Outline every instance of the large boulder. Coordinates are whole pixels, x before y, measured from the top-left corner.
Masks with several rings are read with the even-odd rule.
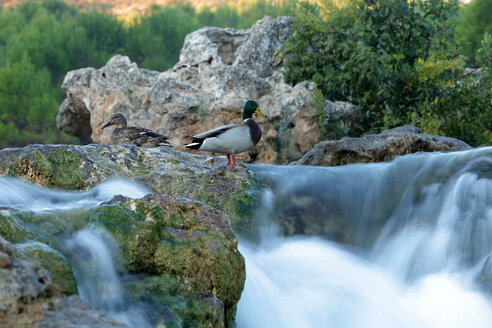
[[[171,277],[176,290],[184,291],[185,296],[189,298],[189,294],[200,295],[199,299],[207,310],[202,319],[208,322],[217,321],[217,314],[222,314],[222,325],[231,326],[234,320],[236,305],[243,289],[245,278],[245,267],[244,260],[237,248],[237,240],[232,231],[227,217],[221,212],[200,202],[192,201],[179,197],[152,194],[140,199],[131,199],[119,196],[97,208],[90,214],[89,223],[104,227],[109,232],[119,246],[123,265],[129,272],[150,275],[167,286]],[[214,302],[203,302],[206,298]],[[147,286],[147,282],[139,285]]]
[[[173,137],[172,143],[177,146],[190,142],[190,136],[221,125],[242,121],[242,110],[245,102],[250,99],[256,100],[269,118],[260,117],[258,121],[263,131],[263,137],[257,146],[242,155],[245,162],[288,163],[299,158],[318,141],[320,134],[316,118],[317,109],[313,102],[314,83],[304,82],[293,87],[286,84],[280,71],[281,57],[278,51],[289,34],[293,18],[281,17],[274,19],[266,17],[256,23],[248,30],[241,30],[206,27],[190,34],[186,38],[178,62],[171,70],[161,73],[140,68],[127,57],[118,55],[110,59],[106,65],[100,69],[86,68],[68,72],[62,86],[68,96],[60,107],[57,122],[58,128],[74,136],[89,137],[96,143],[109,144],[111,129],[101,130],[101,126],[115,113],[120,112],[127,116],[130,125],[142,126]]]
[[[85,146],[63,145],[31,145],[21,148],[0,150],[0,175],[12,175],[45,186],[69,190],[86,190],[105,180],[112,178],[125,178],[133,180],[146,187],[153,192],[176,196],[180,196],[203,202],[228,214],[233,224],[248,231],[252,218],[252,210],[256,201],[253,191],[258,182],[248,170],[226,167],[224,158],[215,158],[176,151],[169,147],[141,148],[130,145],[89,145]],[[0,221],[0,230],[14,238],[18,235],[22,236],[35,233],[26,225],[17,224],[20,218],[9,216],[8,220]],[[41,224],[52,233],[58,230],[55,218],[28,218]]]
[[[471,149],[469,145],[462,141],[453,138],[437,136],[421,133],[419,129],[410,125],[403,126],[384,131],[378,134],[370,134],[360,138],[354,138],[346,137],[339,140],[333,140],[323,141],[315,145],[313,149],[308,152],[300,159],[289,164],[292,165],[301,165],[332,166],[343,165],[353,163],[373,163],[393,160],[396,156],[419,152],[452,151],[457,151]]]

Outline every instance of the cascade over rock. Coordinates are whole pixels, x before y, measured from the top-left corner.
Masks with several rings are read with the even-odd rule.
[[[280,70],[281,58],[278,51],[289,34],[293,19],[289,17],[276,18],[266,17],[255,23],[250,30],[238,30],[227,28],[205,27],[188,35],[184,42],[179,61],[172,69],[161,73],[140,68],[127,57],[118,55],[112,58],[101,69],[85,68],[68,72],[62,86],[68,96],[60,106],[57,122],[58,128],[72,135],[90,138],[97,143],[109,144],[111,131],[101,130],[101,126],[115,113],[120,112],[126,116],[130,125],[138,125],[175,138],[171,142],[177,146],[190,142],[190,136],[221,125],[241,122],[244,103],[250,99],[256,100],[268,118],[259,117],[258,121],[263,131],[263,136],[258,145],[241,156],[245,162],[277,163],[288,163],[299,158],[319,140],[320,135],[316,120],[316,108],[313,102],[314,83],[304,82],[293,87],[285,83]]]
[[[331,140],[323,141],[315,145],[313,149],[308,152],[300,159],[289,164],[291,165],[338,166],[353,163],[371,163],[389,161],[393,160],[396,156],[419,152],[454,151],[468,150],[472,148],[464,142],[453,138],[439,136],[435,136],[423,133],[415,126],[408,125],[384,131],[378,134],[370,134],[360,138],[354,138],[346,137],[339,140]]]
[[[132,199],[119,196],[97,208],[90,215],[89,222],[103,227],[112,234],[121,251],[123,264],[128,271],[136,273],[144,273],[148,276],[141,281],[130,283],[142,298],[149,297],[145,291],[149,282],[155,284],[157,279],[162,289],[175,288],[188,298],[196,298],[203,303],[202,307],[206,307],[205,316],[198,321],[225,321],[228,327],[234,321],[235,307],[243,289],[245,278],[244,260],[237,247],[237,240],[233,233],[226,215],[215,209],[198,202],[190,201],[184,198],[152,194],[140,199]]]
[[[89,305],[75,295],[64,299],[54,284],[48,271],[35,263],[16,259],[19,252],[18,248],[0,236],[0,327],[63,327],[78,328],[93,326],[106,328],[127,326],[107,317],[103,314],[93,310]]]
[[[104,188],[97,185],[108,179],[132,179],[157,194],[130,197],[117,196],[91,209],[77,210],[38,211],[30,208],[18,210],[18,204],[29,204],[29,200],[11,198],[11,205],[4,206],[0,214],[0,234],[16,245],[20,258],[31,261],[48,271],[63,294],[69,295],[75,292],[72,272],[66,259],[67,246],[61,241],[82,228],[101,227],[110,234],[117,244],[113,258],[121,258],[122,271],[137,275],[125,284],[135,299],[151,304],[156,309],[151,324],[178,325],[204,327],[232,327],[237,303],[244,285],[245,273],[244,260],[237,248],[237,240],[231,228],[230,218],[207,203],[225,211],[238,228],[244,223],[247,230],[252,218],[255,201],[253,191],[258,182],[248,171],[225,166],[225,158],[216,158],[179,152],[167,147],[141,148],[130,145],[90,145],[84,146],[62,145],[32,145],[24,148],[0,150],[0,174],[20,177],[40,185],[69,190],[91,190],[80,192],[55,190],[40,198],[39,187],[31,186],[23,196],[34,197],[43,209],[73,199],[85,204],[84,199],[104,199]],[[60,313],[49,314],[63,321],[69,316],[66,303],[60,303]],[[78,255],[68,258],[73,267],[73,261],[78,261]],[[8,258],[0,257],[0,263],[8,263]],[[0,183],[10,182],[5,176]],[[124,190],[111,191],[116,195]],[[19,185],[13,189],[27,188]]]

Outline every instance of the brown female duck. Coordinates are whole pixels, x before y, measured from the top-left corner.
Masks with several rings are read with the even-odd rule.
[[[119,113],[112,116],[109,122],[102,126],[102,129],[112,126],[116,126],[112,133],[111,138],[112,144],[133,144],[137,146],[150,147],[156,147],[161,145],[166,146],[171,146],[168,141],[171,137],[159,134],[148,129],[135,126],[127,126],[127,119],[120,113]]]

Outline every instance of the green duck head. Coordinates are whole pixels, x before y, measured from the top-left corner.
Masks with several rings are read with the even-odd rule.
[[[125,117],[120,113],[117,113],[111,117],[110,121],[103,126],[102,125],[102,129],[113,125],[122,127],[126,127],[127,126],[127,122]]]
[[[267,117],[266,116],[260,109],[258,105],[255,101],[250,100],[246,102],[246,103],[243,110],[243,120],[250,118],[252,118],[252,115],[255,113],[261,116]]]

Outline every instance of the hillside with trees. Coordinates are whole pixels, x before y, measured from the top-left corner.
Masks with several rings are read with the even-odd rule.
[[[125,16],[137,14],[143,14],[152,6],[174,6],[178,4],[187,4],[194,8],[202,9],[207,8],[214,9],[226,6],[239,12],[248,11],[258,3],[263,3],[264,1],[241,0],[232,2],[227,0],[143,0],[65,0],[67,4],[73,5],[80,10],[89,10],[91,9],[106,10],[117,16]],[[27,1],[25,0],[0,0],[0,5],[6,8],[9,7],[15,7]],[[273,3],[279,3],[284,2],[281,0],[274,0]]]
[[[94,10],[82,11],[59,0],[44,0],[40,2],[24,2],[18,6],[0,10],[0,148],[12,146],[21,146],[32,143],[79,142],[75,139],[56,130],[55,120],[59,105],[64,96],[63,91],[60,86],[66,73],[71,70],[83,67],[100,67],[116,54],[125,54],[142,67],[154,70],[164,71],[176,63],[185,37],[189,33],[205,26],[248,28],[257,20],[266,15],[277,16],[291,14],[290,7],[284,4],[275,4],[261,0],[256,2],[252,9],[241,13],[227,6],[212,10],[205,8],[199,11],[187,3],[164,7],[152,6],[144,15],[136,17],[129,22],[120,20],[112,14]]]
[[[44,0],[40,2],[24,2],[18,5],[0,9],[0,148],[36,143],[79,142],[74,138],[63,134],[56,129],[55,120],[59,105],[64,96],[60,86],[65,74],[70,70],[86,67],[101,67],[115,54],[127,55],[142,68],[163,71],[176,64],[185,35],[204,26],[247,28],[264,15],[276,16],[289,15],[296,17],[292,35],[285,45],[284,58],[284,75],[291,84],[306,80],[314,81],[318,85],[317,101],[322,99],[350,101],[361,108],[360,115],[354,118],[352,136],[409,123],[415,124],[430,133],[460,138],[474,146],[492,143],[491,73],[492,61],[491,15],[484,15],[491,0],[474,0],[468,5],[461,5],[456,1],[355,0],[343,6],[324,0],[318,4],[253,0],[212,8],[179,3],[172,6],[151,6],[143,14],[124,20],[111,13],[101,10],[82,10],[59,0]],[[326,138],[340,137],[334,128],[324,132]],[[481,68],[470,72],[469,67]]]

